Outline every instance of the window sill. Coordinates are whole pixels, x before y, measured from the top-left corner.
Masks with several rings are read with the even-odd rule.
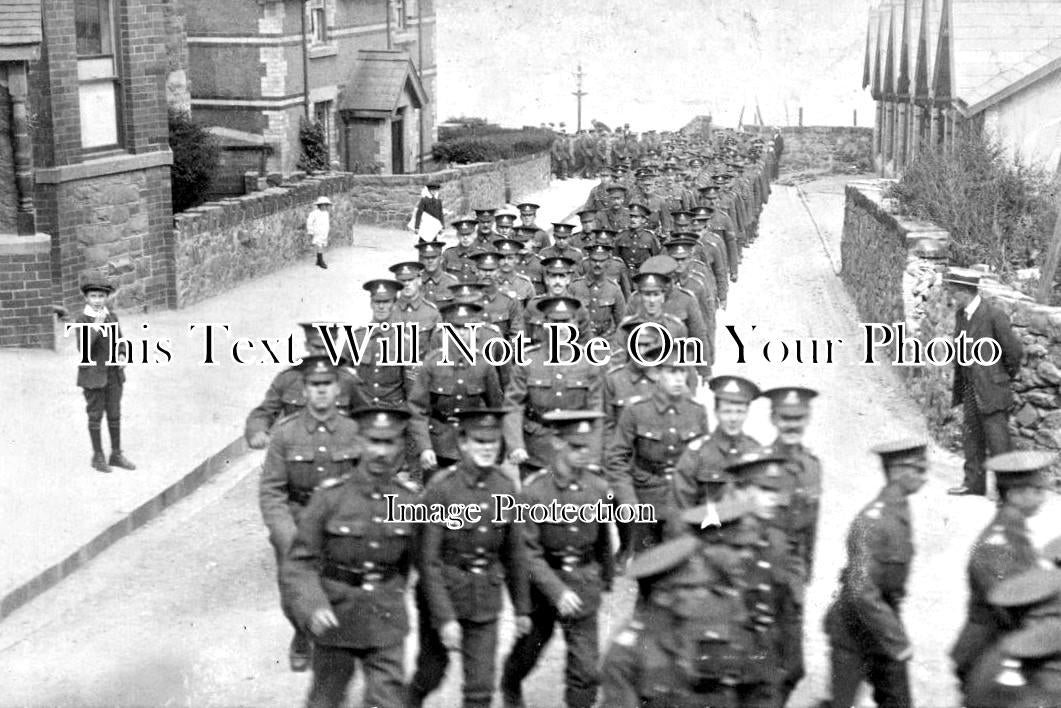
[[[338,53],[337,46],[333,44],[324,44],[322,45],[311,46],[309,49],[309,55],[310,59],[317,59],[332,56],[336,56]]]

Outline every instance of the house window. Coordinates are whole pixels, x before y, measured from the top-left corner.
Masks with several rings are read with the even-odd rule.
[[[333,126],[332,119],[332,115],[333,101],[322,101],[314,104],[313,108],[314,120],[321,126],[325,139],[325,145],[330,155],[333,136],[332,131]]]
[[[394,0],[396,16],[396,27],[399,31],[407,29],[408,25],[410,4],[411,4],[409,0]]]
[[[81,123],[81,143],[83,148],[94,149],[117,147],[120,143],[119,120],[119,80],[115,55],[114,24],[112,0],[75,0],[75,27],[78,64],[79,100]]]
[[[315,7],[311,9],[311,33],[312,43],[317,44],[323,44],[328,42],[326,14],[324,7]]]

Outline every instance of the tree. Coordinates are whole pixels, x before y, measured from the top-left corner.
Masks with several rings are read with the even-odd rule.
[[[200,125],[193,121],[189,113],[173,109],[169,110],[169,141],[173,156],[173,164],[171,170],[171,184],[173,211],[180,212],[202,203],[209,190],[219,163],[220,149],[214,137]]]

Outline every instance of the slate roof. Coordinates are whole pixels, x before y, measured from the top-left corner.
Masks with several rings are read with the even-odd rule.
[[[42,40],[42,29],[41,0],[0,0],[0,47],[7,47],[33,45],[39,45]]]
[[[403,92],[407,90],[412,94],[414,106],[418,108],[429,102],[413,64],[405,52],[393,50],[360,50],[349,81],[339,96],[339,109],[376,117],[391,116],[397,108]]]

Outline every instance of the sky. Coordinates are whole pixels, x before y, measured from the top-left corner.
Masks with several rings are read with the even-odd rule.
[[[436,0],[439,121],[462,115],[483,117],[500,124],[515,126],[564,121],[570,131],[576,123],[575,73],[580,62],[584,73],[583,126],[594,118],[614,127],[628,122],[635,131],[677,129],[697,115],[711,114],[718,125],[736,125],[743,109],[745,124],[753,121],[757,105],[766,124],[796,125],[800,106],[804,108],[804,125],[851,125],[858,110],[858,125],[872,125],[873,101],[861,86],[868,9],[874,0],[619,0]]]

